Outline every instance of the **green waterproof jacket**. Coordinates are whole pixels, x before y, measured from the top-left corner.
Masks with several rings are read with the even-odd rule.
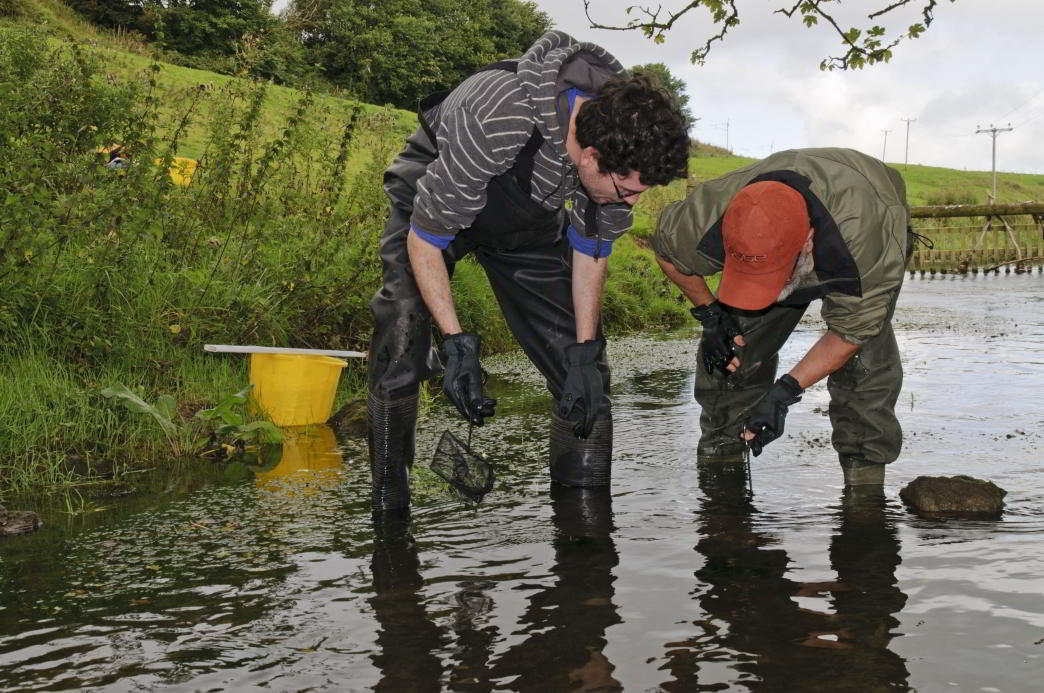
[[[908,252],[909,211],[903,181],[899,173],[878,160],[851,149],[823,148],[780,151],[765,159],[721,177],[696,185],[683,200],[665,207],[651,243],[656,253],[684,274],[706,276],[722,271],[725,257],[722,230],[724,210],[735,194],[747,184],[768,180],[783,182],[804,195],[813,229],[815,277],[781,302],[788,305],[806,304],[822,297],[822,316],[829,329],[851,343],[860,345],[878,334],[889,317],[889,304],[903,281]]]

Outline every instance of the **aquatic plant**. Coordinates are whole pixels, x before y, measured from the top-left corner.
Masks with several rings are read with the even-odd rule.
[[[198,411],[193,418],[203,424],[202,428],[178,422],[175,399],[168,394],[161,395],[151,404],[122,383],[101,390],[100,395],[121,403],[128,411],[149,416],[156,422],[166,437],[174,454],[180,455],[192,451],[203,457],[228,456],[228,450],[241,451],[251,444],[278,443],[283,439],[280,430],[270,422],[262,420],[249,421],[242,410],[246,407],[248,395],[252,385],[221,399],[215,407]]]

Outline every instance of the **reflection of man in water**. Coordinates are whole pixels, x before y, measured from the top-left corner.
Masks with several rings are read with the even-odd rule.
[[[556,578],[555,584],[534,594],[530,600],[530,607],[522,617],[526,640],[510,649],[492,665],[494,678],[511,677],[513,691],[577,691],[609,693],[623,689],[612,675],[613,666],[603,654],[606,643],[605,631],[620,620],[613,602],[612,571],[619,561],[612,535],[611,497],[607,489],[573,489],[553,485],[551,493],[555,530],[555,561],[552,572]]]
[[[409,531],[408,517],[388,515],[374,519],[374,548],[371,566],[375,593],[370,602],[380,626],[377,642],[379,650],[372,658],[382,673],[382,679],[373,690],[394,693],[402,691],[440,691],[442,666],[436,653],[445,643],[445,635],[430,618],[421,600],[423,581],[419,571],[419,561],[415,542]]]
[[[747,444],[755,454],[783,433],[787,408],[800,400],[803,390],[828,377],[833,441],[848,485],[882,485],[885,465],[898,458],[903,436],[894,411],[902,381],[902,369],[891,321],[910,249],[909,216],[904,184],[898,173],[875,159],[850,149],[788,150],[692,189],[686,199],[666,207],[652,243],[664,272],[696,306],[692,313],[703,325],[694,397],[702,407],[698,460],[705,463],[739,461]],[[820,298],[827,331],[787,374],[775,381],[779,351],[810,304]],[[716,297],[703,278],[724,270]]]
[[[830,563],[837,575],[836,582],[800,583],[785,577],[790,560],[784,550],[772,547],[776,539],[757,530],[756,512],[748,493],[745,469],[735,464],[701,468],[700,481],[705,497],[699,512],[700,538],[695,549],[706,559],[696,574],[702,584],[697,599],[708,618],[695,624],[702,632],[687,641],[670,643],[666,668],[675,678],[661,687],[668,691],[722,690],[721,663],[727,663],[731,671],[730,690],[855,692],[908,690],[905,661],[888,649],[897,612],[905,605],[905,596],[896,586],[895,569],[899,562],[899,546],[895,528],[885,515],[883,495],[872,489],[845,489],[830,549]],[[800,608],[794,598],[830,595],[835,614],[828,614]]]
[[[604,656],[606,629],[620,621],[613,603],[612,571],[619,561],[612,537],[611,498],[607,489],[575,489],[552,485],[551,493],[555,533],[554,583],[532,595],[519,630],[526,638],[491,662],[493,648],[501,636],[487,618],[494,602],[484,592],[493,585],[477,581],[460,585],[449,629],[436,625],[422,602],[423,580],[416,545],[408,529],[409,518],[391,513],[375,517],[374,548],[372,564],[375,595],[369,600],[381,629],[377,639],[380,650],[372,659],[383,675],[375,691],[441,691],[444,667],[450,690],[491,691],[509,681],[511,691],[579,691],[608,693],[623,690],[612,676],[613,666]]]

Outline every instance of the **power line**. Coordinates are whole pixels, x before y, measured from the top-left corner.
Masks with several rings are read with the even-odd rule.
[[[1039,107],[1032,109],[1023,115],[1021,120],[1018,120],[1014,125],[1021,126],[1036,119],[1043,115],[1044,115],[1044,104],[1041,104]]]
[[[1001,118],[1006,118],[1015,112],[1019,110],[1034,100],[1039,96],[1044,93],[1044,89],[1042,89],[1036,93],[1028,99],[1019,105],[1012,109],[1007,113],[1001,116]]]
[[[1035,115],[1027,120],[1025,120],[1017,124],[1021,127],[1038,120],[1044,116],[1044,110],[1042,110]]]

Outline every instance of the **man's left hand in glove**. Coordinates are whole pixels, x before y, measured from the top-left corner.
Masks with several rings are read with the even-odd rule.
[[[755,404],[751,409],[744,423],[744,428],[739,437],[747,441],[754,456],[758,456],[766,445],[782,435],[788,407],[800,401],[803,390],[797,380],[787,373],[779,378]]]
[[[598,367],[605,344],[605,339],[596,339],[570,345],[565,349],[566,367],[566,377],[561,398],[558,404],[558,417],[574,422],[574,434],[579,438],[586,438],[591,431],[605,395],[603,377]]]

